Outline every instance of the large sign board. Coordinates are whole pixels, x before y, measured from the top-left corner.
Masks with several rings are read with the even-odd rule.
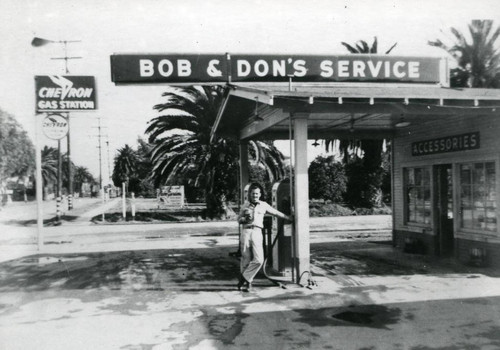
[[[126,55],[116,54],[111,56],[111,65],[112,81],[116,83],[132,84],[137,83],[209,83],[232,82],[288,82],[291,77],[297,82],[387,82],[441,84],[446,85],[446,75],[442,74],[442,59],[437,57],[416,57],[359,54],[328,56],[306,55],[185,55],[178,54],[168,55],[131,54]]]
[[[419,156],[435,154],[471,150],[480,148],[480,132],[473,132],[459,135],[455,135],[420,141],[412,143],[412,156]]]
[[[184,195],[184,186],[163,186],[157,190],[158,194],[157,195],[159,202],[167,206],[178,207],[184,207],[185,196]]]
[[[35,76],[36,104],[36,110],[38,113],[45,112],[75,111],[97,110],[95,80],[93,76],[69,76],[53,75],[51,76]]]

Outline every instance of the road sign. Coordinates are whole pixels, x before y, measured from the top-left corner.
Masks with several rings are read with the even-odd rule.
[[[66,118],[60,114],[48,114],[44,119],[42,123],[42,129],[44,134],[49,138],[55,140],[59,140],[63,138],[67,135],[69,128],[68,122]]]

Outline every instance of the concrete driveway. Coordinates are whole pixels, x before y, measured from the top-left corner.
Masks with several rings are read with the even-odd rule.
[[[239,260],[228,255],[236,250],[238,239],[234,223],[203,223],[197,224],[110,226],[69,225],[47,228],[43,255],[36,251],[32,227],[18,227],[0,235],[0,349],[129,349],[391,349],[500,349],[500,281],[498,271],[464,266],[453,261],[403,253],[392,248],[385,228],[391,217],[346,220],[312,219],[311,247],[312,283],[308,288],[285,282],[285,288],[279,288],[260,274],[255,282],[255,290],[247,294],[235,289]]]
[[[200,236],[199,243],[188,247],[92,253],[50,254],[23,257],[0,264],[0,349],[7,349],[319,349],[498,349],[500,345],[500,279],[490,270],[444,267],[434,260],[418,266],[418,256],[409,264],[375,258],[382,251],[389,255],[393,248],[384,244],[366,242],[332,242],[329,250],[324,243],[312,244],[312,261],[324,261],[313,266],[313,280],[318,284],[310,289],[287,283],[285,289],[275,286],[261,275],[256,281],[255,291],[247,293],[237,291],[235,286],[239,260],[228,256],[236,245],[218,246],[215,237]],[[215,240],[211,247],[203,246],[208,238]],[[331,261],[324,256],[326,251],[333,251]]]

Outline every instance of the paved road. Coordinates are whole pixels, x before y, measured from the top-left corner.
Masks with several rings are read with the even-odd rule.
[[[61,226],[48,226],[43,229],[44,252],[68,253],[82,251],[115,251],[132,247],[136,249],[149,249],[153,247],[184,247],[187,241],[198,242],[199,247],[212,242],[214,236],[218,245],[233,246],[238,245],[238,224],[234,221],[194,222],[153,224],[147,223],[103,224],[94,224],[89,220],[103,211],[117,205],[121,199],[117,198],[102,205],[100,198],[81,198],[75,201],[74,209],[71,214],[66,213],[66,219]],[[0,211],[0,262],[38,252],[37,244],[39,237],[36,225],[36,206],[32,203],[16,203]],[[333,239],[344,240],[355,238],[386,240],[390,238],[391,216],[385,215],[375,215],[373,216],[359,216],[328,218],[310,218],[311,242],[316,243]],[[52,202],[44,202],[45,220],[52,217]],[[205,236],[205,241],[197,239]]]

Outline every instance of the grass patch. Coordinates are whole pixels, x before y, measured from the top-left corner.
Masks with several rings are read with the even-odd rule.
[[[352,209],[342,205],[334,203],[327,203],[315,201],[310,201],[309,208],[309,213],[310,217],[336,217],[341,216],[364,215],[391,215],[392,213],[391,208],[384,205],[382,207],[374,208],[358,208]]]
[[[136,213],[135,218],[132,218],[130,206],[127,206],[126,219],[125,221],[122,216],[121,205],[117,205],[105,214],[105,223],[141,222],[146,223],[179,222],[190,222],[211,221],[213,220],[205,218],[205,207],[201,205],[181,208],[162,208],[158,206],[157,201],[148,199],[136,200]],[[340,204],[314,200],[309,203],[309,213],[310,217],[331,217],[361,215],[392,215],[391,208],[386,206],[371,209],[363,208],[352,209]],[[97,223],[102,223],[102,215],[97,215],[92,218],[92,222]],[[236,213],[238,213],[237,205],[231,205],[231,209]]]
[[[186,222],[201,221],[201,210],[181,210],[177,211],[156,210],[144,211],[137,212],[133,219],[131,212],[126,212],[126,219],[124,220],[122,216],[122,212],[105,213],[105,222],[110,223],[127,222],[131,221],[142,222]],[[96,223],[102,223],[102,215],[97,215],[92,218],[92,221]]]

